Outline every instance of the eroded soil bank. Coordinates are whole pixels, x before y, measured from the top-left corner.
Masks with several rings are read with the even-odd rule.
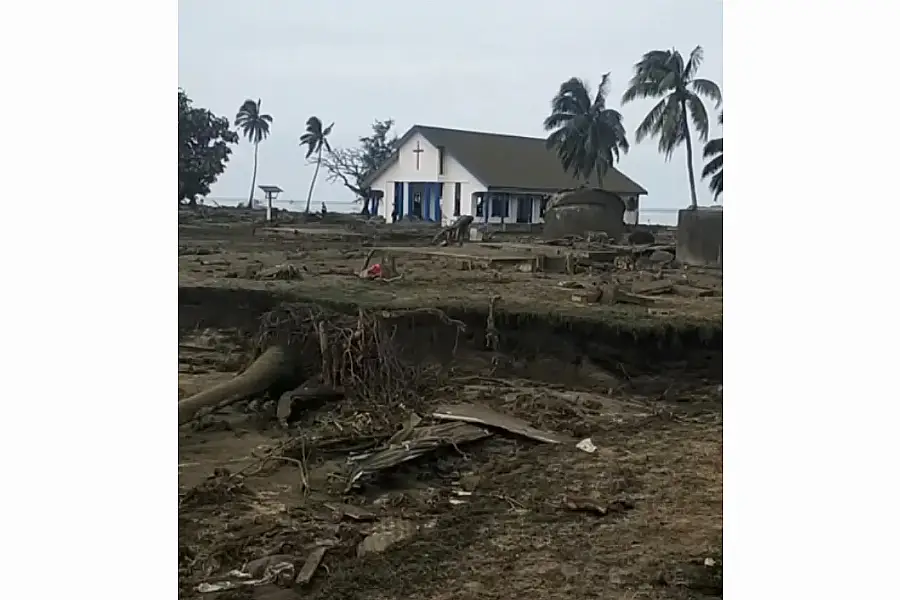
[[[721,381],[722,357],[722,324],[677,321],[631,322],[619,315],[604,317],[599,311],[597,319],[575,319],[552,314],[512,313],[498,307],[493,316],[493,325],[498,335],[496,351],[514,362],[533,362],[549,356],[565,364],[593,363],[608,369],[623,369],[630,373],[645,373],[674,369],[699,377]],[[209,328],[234,330],[250,336],[257,330],[259,316],[286,301],[318,302],[313,298],[299,298],[263,290],[231,289],[208,287],[180,287],[179,292],[179,331]],[[448,316],[466,324],[466,331],[459,335],[441,326],[438,317],[426,313],[410,315],[398,321],[396,335],[405,350],[415,352],[464,347],[471,350],[485,350],[489,321],[488,310],[448,306],[439,308]],[[324,307],[354,315],[358,309],[354,304],[320,301]]]
[[[488,349],[488,312],[442,306],[445,316],[465,323],[465,332],[441,323],[441,317],[420,311],[391,320],[399,351],[420,362],[426,356],[449,367],[430,392],[412,403],[356,398],[309,408],[289,431],[280,430],[248,404],[179,429],[179,581],[183,598],[354,598],[376,600],[402,597],[423,600],[485,598],[721,598],[722,489],[721,446],[721,329],[685,324],[656,327],[619,320],[562,320],[553,315],[493,314],[499,346]],[[203,388],[243,368],[262,315],[285,301],[316,302],[262,291],[194,287],[179,289],[180,385]],[[360,487],[345,488],[351,457],[399,434],[415,412],[428,423],[436,408],[447,403],[473,403],[577,440],[591,438],[597,449],[587,453],[570,444],[549,444],[495,430],[487,440],[448,448],[366,478]],[[298,568],[319,550],[325,552],[309,583],[289,586],[274,582],[217,593],[200,593],[199,586],[267,557],[287,556]],[[572,510],[573,498],[591,498],[607,507],[628,506],[622,513]],[[357,307],[323,302],[329,309],[355,316]],[[390,541],[386,548],[363,552],[374,540]]]

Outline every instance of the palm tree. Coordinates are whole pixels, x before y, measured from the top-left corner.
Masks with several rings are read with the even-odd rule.
[[[589,180],[595,170],[600,181],[613,163],[619,160],[620,152],[626,153],[629,147],[620,112],[606,107],[610,84],[610,73],[604,74],[593,100],[586,82],[574,77],[562,83],[551,104],[551,113],[544,121],[544,129],[551,132],[546,141],[548,149],[555,150],[565,171],[572,172],[575,177]]]
[[[708,136],[709,124],[707,112],[700,97],[704,96],[714,101],[717,109],[721,106],[722,98],[719,86],[710,80],[695,77],[703,58],[703,49],[699,46],[692,51],[686,62],[677,50],[647,52],[634,67],[634,74],[622,99],[624,104],[639,98],[660,98],[659,102],[654,106],[637,128],[635,136],[638,142],[649,136],[658,138],[660,151],[668,161],[677,146],[684,142],[686,150],[692,209],[697,207],[696,186],[693,165],[693,152],[688,119],[689,114],[701,140],[705,142]]]
[[[713,195],[714,202],[723,192],[723,137],[713,139],[706,143],[703,152],[703,156],[710,159],[703,168],[701,175],[702,178],[710,178],[709,187]],[[723,114],[720,113],[718,119],[718,125],[723,125]]]
[[[306,128],[306,132],[300,137],[300,146],[307,146],[306,160],[314,153],[317,154],[315,171],[309,189],[306,207],[306,213],[310,213],[310,206],[314,188],[318,173],[320,168],[323,148],[331,153],[331,147],[326,137],[331,133],[334,123],[323,129],[322,121],[317,116],[311,116],[307,121]]]
[[[261,98],[256,101],[247,98],[242,104],[235,118],[235,124],[247,139],[254,144],[254,162],[248,207],[252,208],[257,175],[259,143],[268,137],[273,119],[269,114],[261,114]]]

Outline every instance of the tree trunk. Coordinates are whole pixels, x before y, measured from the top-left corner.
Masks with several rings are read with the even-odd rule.
[[[178,402],[178,421],[180,425],[192,420],[202,409],[228,405],[255,395],[261,394],[283,377],[290,374],[293,367],[289,351],[282,346],[273,346],[261,354],[247,369],[230,380],[221,383]]]
[[[689,181],[691,196],[691,208],[696,210],[698,206],[695,177],[694,173],[693,160],[692,140],[691,140],[686,103],[682,101],[682,110],[683,126],[685,138]]]
[[[321,163],[322,153],[322,146],[320,146],[318,152],[316,166],[309,190],[308,195],[305,213],[309,214],[310,210],[312,196],[317,177]]]
[[[251,184],[248,203],[248,208],[252,209],[253,207],[254,192],[256,184],[257,175],[258,159],[258,154],[259,142],[256,142],[254,152],[254,161]]]
[[[363,208],[362,209],[361,214],[364,215],[368,216],[370,214],[369,211],[370,199],[368,196],[364,196],[362,200],[363,204]]]

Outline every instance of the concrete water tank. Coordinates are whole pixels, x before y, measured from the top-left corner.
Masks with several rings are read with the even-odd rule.
[[[676,259],[683,264],[697,266],[722,267],[723,233],[723,210],[719,207],[699,207],[695,209],[687,209],[679,211],[676,235]]]
[[[561,192],[553,196],[550,201],[544,217],[545,222],[543,232],[546,238],[555,239],[570,235],[584,235],[588,232],[604,231],[612,239],[618,239],[625,231],[624,217],[625,205],[623,201],[618,195],[598,189],[581,188],[576,190]]]

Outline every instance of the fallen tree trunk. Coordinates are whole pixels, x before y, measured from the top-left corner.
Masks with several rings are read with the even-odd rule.
[[[182,425],[194,419],[200,411],[206,408],[223,407],[255,395],[260,395],[280,379],[290,374],[294,366],[287,348],[280,346],[272,346],[264,352],[244,371],[233,378],[179,401],[178,406],[178,424]]]

